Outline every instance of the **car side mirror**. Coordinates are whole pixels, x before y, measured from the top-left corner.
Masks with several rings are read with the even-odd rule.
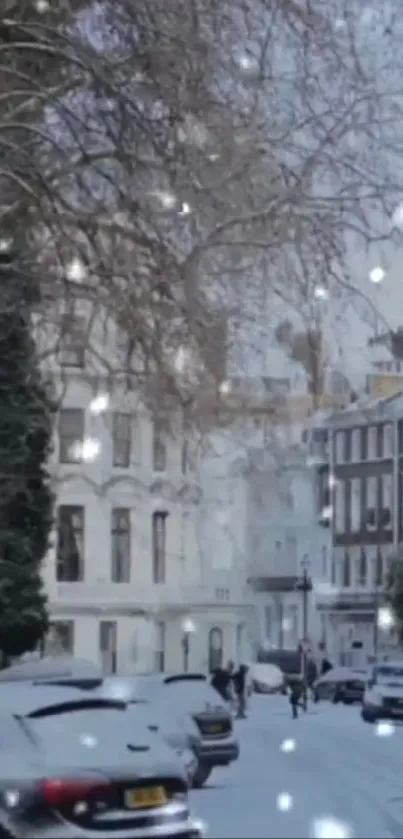
[[[373,679],[370,679],[367,684],[367,686],[370,690],[371,689],[373,688],[375,683]]]
[[[151,724],[151,725],[148,726],[149,731],[155,733],[159,731],[159,727],[160,726]]]

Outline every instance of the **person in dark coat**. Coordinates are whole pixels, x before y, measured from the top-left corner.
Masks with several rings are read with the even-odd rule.
[[[232,699],[231,693],[232,681],[234,669],[234,665],[232,661],[229,661],[226,668],[217,668],[212,672],[211,685],[219,694],[224,701],[228,702]]]
[[[233,674],[233,683],[238,705],[237,718],[246,718],[247,685],[247,674],[249,669],[245,664],[241,664],[238,670]]]
[[[302,684],[299,679],[293,679],[289,684],[289,699],[292,711],[292,718],[297,720],[298,716],[298,707],[300,707],[303,690]]]

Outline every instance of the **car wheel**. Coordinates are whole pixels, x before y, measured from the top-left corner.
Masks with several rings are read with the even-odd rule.
[[[364,722],[369,723],[373,723],[375,722],[375,718],[373,714],[366,709],[362,707],[361,713],[361,717]]]
[[[202,787],[206,782],[210,775],[212,771],[212,767],[206,764],[201,763],[198,767],[196,772],[193,778],[193,788],[198,789]]]

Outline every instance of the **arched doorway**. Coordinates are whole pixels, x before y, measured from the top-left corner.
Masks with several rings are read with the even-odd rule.
[[[209,630],[208,643],[208,652],[209,672],[223,666],[223,630],[219,627],[213,627]]]

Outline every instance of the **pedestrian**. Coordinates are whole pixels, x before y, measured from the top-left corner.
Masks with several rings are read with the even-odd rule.
[[[298,716],[298,707],[301,707],[302,687],[300,679],[293,679],[290,683],[290,688],[289,699],[292,711],[292,718],[297,720]]]
[[[212,672],[211,685],[219,694],[225,702],[230,702],[232,698],[232,683],[231,685],[234,669],[234,662],[229,661],[226,668],[215,668]]]
[[[238,706],[236,718],[246,718],[247,688],[247,675],[249,668],[242,663],[233,676],[233,683]]]

